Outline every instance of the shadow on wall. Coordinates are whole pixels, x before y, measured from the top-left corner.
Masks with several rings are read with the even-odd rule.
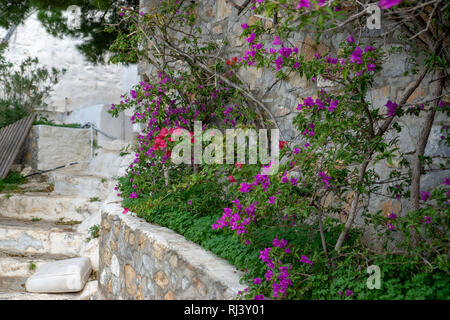
[[[109,106],[100,104],[68,112],[63,114],[61,121],[64,123],[77,123],[84,125],[88,123],[93,123],[98,128],[107,134],[117,139],[130,142],[132,141],[134,135],[132,125],[130,121],[130,117],[125,115],[124,113],[120,113],[118,118],[113,118],[108,112]],[[98,143],[101,147],[105,141],[108,142],[112,140],[101,134],[98,134]]]

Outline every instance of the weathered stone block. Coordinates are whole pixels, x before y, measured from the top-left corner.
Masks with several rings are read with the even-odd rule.
[[[114,253],[112,256],[110,269],[112,274],[116,276],[116,277],[120,277],[120,266],[119,261],[116,255]]]
[[[217,8],[216,13],[216,18],[222,19],[226,18],[230,16],[232,12],[232,5],[227,2],[229,1],[223,0],[217,0],[216,3]]]
[[[102,259],[104,264],[107,266],[110,266],[111,262],[112,255],[111,254],[110,250],[105,246],[102,248],[103,252]]]
[[[163,271],[159,271],[155,274],[154,278],[154,282],[155,281],[157,285],[163,289],[165,289],[169,283],[169,280],[166,275]]]
[[[33,143],[27,145],[32,149],[26,152],[31,154],[26,157],[31,162],[24,162],[36,170],[47,170],[73,162],[80,161],[85,161],[90,159],[90,129],[79,129],[59,127],[43,125],[37,125],[32,127],[31,135]]]
[[[153,244],[154,254],[157,260],[162,260],[164,256],[165,248],[165,246],[163,244],[159,243],[155,243]]]
[[[314,59],[315,57],[314,55],[317,53],[321,55],[322,56],[326,55],[329,51],[329,48],[325,45],[321,43],[317,44],[316,44],[314,40],[307,35],[305,37],[304,43],[302,47],[301,53],[305,55],[305,61],[310,61]]]
[[[136,273],[134,269],[129,265],[126,265],[125,268],[125,286],[128,294],[132,296],[133,296],[136,294],[137,290],[136,277]]]
[[[170,291],[164,296],[164,300],[174,300],[175,298],[174,293],[171,291]]]

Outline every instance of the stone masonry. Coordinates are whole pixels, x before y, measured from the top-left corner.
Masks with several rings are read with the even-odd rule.
[[[99,246],[100,250],[99,273],[99,290],[105,299],[188,300],[226,300],[235,298],[238,291],[245,289],[239,282],[240,272],[225,261],[184,238],[180,235],[166,228],[150,224],[139,218],[122,213],[123,209],[117,204],[109,204],[102,212],[101,232]]]

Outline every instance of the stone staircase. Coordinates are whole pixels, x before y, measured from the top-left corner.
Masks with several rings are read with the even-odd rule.
[[[89,163],[78,164],[39,175],[30,177],[28,183],[21,186],[21,190],[16,193],[8,194],[0,193],[0,300],[7,299],[44,299],[57,300],[96,299],[97,286],[96,271],[98,267],[98,239],[90,239],[89,228],[96,224],[100,224],[100,209],[107,199],[111,199],[115,194],[113,189],[115,184],[112,173],[117,172],[122,163],[126,165],[129,160],[119,157],[118,150],[103,150]],[[24,284],[28,277],[34,273],[39,266],[52,261],[71,258],[80,256],[89,257],[94,271],[84,289],[80,293],[60,294],[38,294],[26,292]]]

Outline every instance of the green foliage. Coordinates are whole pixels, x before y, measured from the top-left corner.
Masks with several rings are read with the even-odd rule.
[[[93,239],[98,238],[99,236],[100,230],[100,226],[98,224],[91,226],[88,230],[89,235],[90,233],[91,239]]]
[[[64,218],[59,218],[61,219],[57,219],[59,220],[54,223],[57,225],[69,225],[69,226],[81,224],[83,222],[79,221],[73,220],[64,221]]]
[[[44,125],[57,127],[74,128],[82,128],[82,125],[77,123],[62,124],[58,124],[51,120],[43,116],[40,116],[39,119],[34,121],[33,124],[34,125]]]
[[[36,264],[32,261],[30,261],[29,264],[29,270],[34,271],[36,268]]]
[[[17,172],[11,171],[10,171],[5,179],[0,179],[0,192],[13,192],[17,190],[18,189],[17,185],[26,183],[27,179],[21,174]]]
[[[3,55],[4,48],[0,47],[0,128],[13,123],[25,117],[37,108],[46,108],[45,100],[48,96],[53,87],[58,81],[59,74],[65,72],[65,70],[60,71],[54,68],[50,72],[44,67],[40,67],[37,58],[26,58],[23,62],[16,66],[6,60]]]

